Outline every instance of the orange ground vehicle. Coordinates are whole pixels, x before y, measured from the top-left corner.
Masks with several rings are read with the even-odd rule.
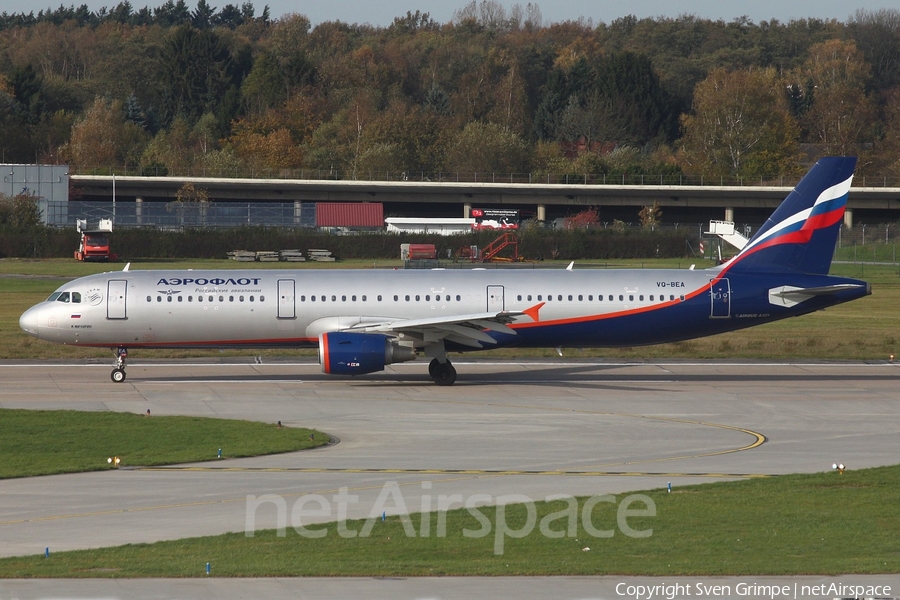
[[[81,235],[79,247],[74,254],[75,259],[81,261],[103,261],[116,260],[118,256],[110,252],[110,248],[109,235],[112,231],[112,222],[109,218],[101,220],[96,228],[88,228],[86,220],[79,220],[77,223],[77,228]]]

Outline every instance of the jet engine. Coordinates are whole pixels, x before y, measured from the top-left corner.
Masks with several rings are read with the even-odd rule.
[[[413,360],[416,358],[415,349],[395,344],[390,336],[379,334],[372,334],[333,332],[319,334],[319,362],[322,366],[323,372],[330,374],[348,374],[353,375],[364,374],[383,370],[385,365]]]

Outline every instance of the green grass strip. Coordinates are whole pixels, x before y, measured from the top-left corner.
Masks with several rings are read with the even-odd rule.
[[[247,421],[177,416],[150,416],[112,412],[44,411],[6,409],[0,411],[0,479],[7,478],[102,470],[113,468],[106,460],[117,456],[122,460],[121,466],[148,466],[203,461],[217,459],[220,448],[224,459],[296,451],[329,443],[328,435],[313,430],[287,427],[279,428],[274,424]]]
[[[373,519],[369,536],[361,536],[366,521],[345,522],[344,531],[356,532],[355,537],[341,537],[337,524],[309,525],[309,531],[325,531],[318,539],[298,533],[290,520],[293,503],[287,503],[288,525],[282,538],[273,529],[250,536],[236,534],[73,552],[0,559],[0,577],[201,577],[210,562],[211,575],[225,577],[302,576],[581,575],[645,575],[668,576],[842,574],[896,573],[900,568],[900,523],[900,465],[856,471],[796,475],[680,487],[643,493],[655,507],[656,516],[630,516],[624,521],[633,531],[652,531],[647,538],[625,536],[616,518],[630,494],[617,495],[614,502],[594,502],[589,527],[613,533],[611,537],[598,537],[585,530],[584,497],[572,511],[567,501],[536,502],[533,524],[528,528],[528,504],[509,505],[497,516],[495,508],[460,509],[442,513],[413,514],[406,523],[398,516]],[[502,534],[498,551],[497,519],[509,530],[529,533],[521,537]],[[418,485],[398,488],[404,494],[423,494]],[[647,509],[648,500],[639,500],[625,509]],[[319,509],[319,503],[310,501],[305,510]],[[334,515],[337,501],[327,496]]]

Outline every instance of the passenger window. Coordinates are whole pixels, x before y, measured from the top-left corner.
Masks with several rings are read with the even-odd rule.
[[[378,295],[377,297],[377,301],[380,302],[382,301],[382,295]]]
[[[311,302],[315,302],[316,301],[316,297],[314,295],[310,297]]]
[[[629,295],[629,301],[634,301],[634,295]]]
[[[562,295],[558,295],[558,301],[562,301],[563,298]]]
[[[460,301],[461,300],[461,296],[459,295],[457,295],[456,298],[457,301]]]
[[[336,301],[336,296],[334,295],[332,295],[331,300],[332,302],[336,302],[337,300]]]
[[[261,302],[264,302],[264,296],[261,295],[259,298],[260,303]]]
[[[172,296],[168,296],[167,299],[167,301],[171,303],[172,301]]]
[[[221,296],[220,294],[219,298],[219,302],[224,302],[224,296]]]
[[[342,295],[341,300],[344,302],[346,302],[346,295]]]
[[[410,297],[411,296],[407,295],[406,294],[405,299],[407,302],[410,301]]]
[[[644,296],[642,295],[639,296],[639,301],[644,301]]]
[[[361,298],[363,302],[367,301],[367,296],[365,295],[364,294]]]
[[[583,301],[583,296],[581,295],[579,295],[578,298],[579,301]]]
[[[183,297],[179,295],[177,298],[179,303],[183,302]]]
[[[592,301],[593,300],[593,296],[591,295],[588,296],[588,301]]]
[[[612,294],[611,293],[608,297],[609,302],[610,301],[613,301],[614,298]]]
[[[239,297],[239,302],[244,302],[244,296],[242,295],[240,296]]]
[[[160,303],[162,302],[162,298],[161,296],[157,296],[157,302]]]
[[[528,301],[532,301],[532,295],[528,294],[530,295],[527,295],[527,299]]]
[[[357,301],[357,296],[355,295],[354,294],[351,298],[352,301],[355,302]]]
[[[572,295],[568,295],[568,301],[573,301],[573,297]]]
[[[211,294],[208,298],[209,303],[214,301],[214,298]]]
[[[203,302],[203,297],[202,295],[198,295],[198,299],[197,297],[198,302]]]
[[[619,295],[619,301],[623,301],[624,300],[624,296],[623,295]]]
[[[152,300],[151,296],[148,295],[147,298],[147,302],[151,302]]]
[[[417,302],[420,301],[420,295],[416,295],[415,298],[415,299]]]
[[[252,296],[249,296],[249,300],[250,302],[254,302],[254,296],[250,295]]]

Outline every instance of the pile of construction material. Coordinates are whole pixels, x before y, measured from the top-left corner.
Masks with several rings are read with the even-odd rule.
[[[336,259],[332,255],[331,251],[323,249],[309,249],[306,257],[301,250],[295,249],[289,249],[278,251],[261,251],[255,252],[251,251],[239,250],[227,252],[229,259],[242,262],[275,262],[279,261],[294,262],[305,262],[306,260],[322,262],[334,262]]]
[[[320,262],[333,262],[336,260],[332,255],[331,251],[326,250],[322,249],[309,249],[307,253],[310,260]]]
[[[279,253],[275,251],[257,251],[256,254],[257,260],[260,262],[278,262],[280,259]]]
[[[256,253],[248,251],[240,250],[229,252],[227,254],[229,259],[241,262],[252,262],[256,261]]]
[[[281,250],[280,255],[282,261],[293,262],[305,262],[306,258],[303,256],[303,252],[299,250],[295,249],[289,250]]]

